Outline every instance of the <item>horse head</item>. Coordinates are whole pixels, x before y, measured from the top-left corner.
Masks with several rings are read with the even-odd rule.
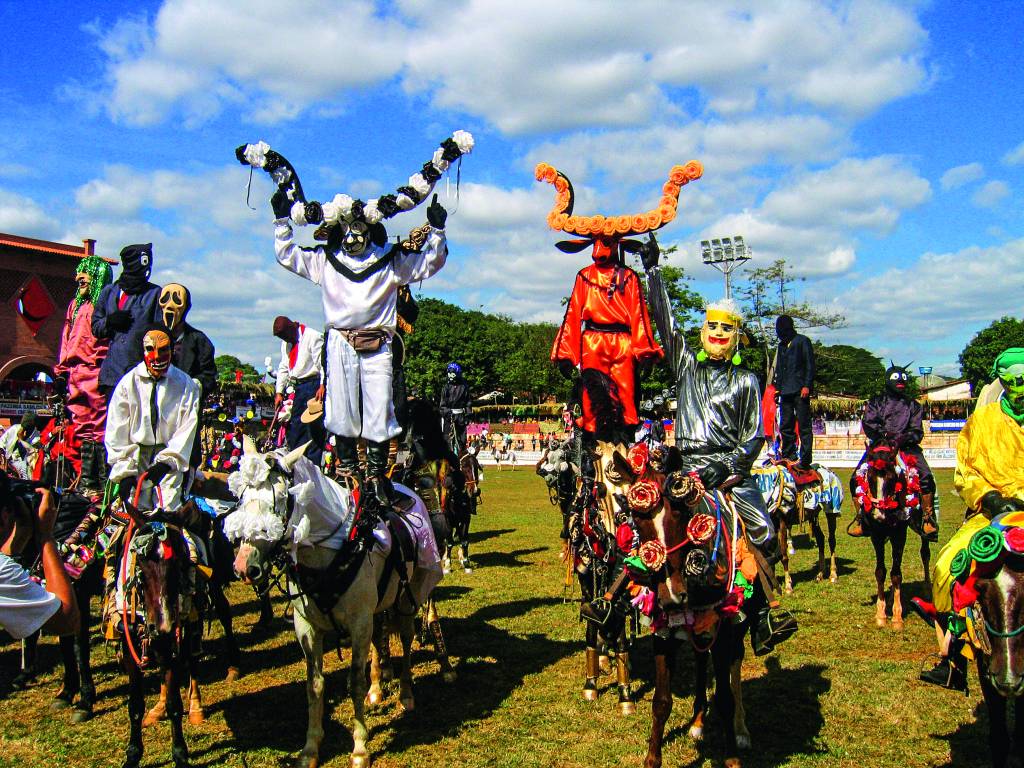
[[[281,450],[268,453],[260,453],[251,439],[247,435],[243,439],[243,452],[238,471],[229,477],[230,490],[238,500],[236,508],[225,517],[224,531],[229,540],[242,542],[234,563],[235,573],[246,583],[258,582],[268,575],[270,559],[285,537],[290,515],[289,491],[292,468],[304,453],[308,443],[287,453]]]
[[[977,577],[975,583],[980,608],[991,651],[987,657],[987,673],[989,682],[1003,697],[1014,698],[1024,695],[1024,554],[1006,550],[998,567]],[[1024,535],[1014,534],[1020,537],[1019,541],[1024,541]],[[1024,529],[1016,528],[1024,534]]]
[[[864,470],[860,475],[856,497],[863,510],[871,520],[892,524],[906,519],[903,513],[906,508],[907,496],[907,484],[905,474],[899,463],[899,449],[893,441],[881,440],[867,447]]]
[[[187,545],[180,529],[155,521],[143,523],[133,534],[130,546],[134,556],[134,566],[139,576],[146,626],[151,634],[169,634],[181,623],[182,600],[189,586],[187,572],[192,566]]]

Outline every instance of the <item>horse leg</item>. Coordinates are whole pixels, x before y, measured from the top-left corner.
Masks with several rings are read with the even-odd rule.
[[[980,685],[988,713],[990,726],[988,738],[993,768],[1010,768],[1010,735],[1008,724],[1007,700],[994,688],[989,680],[987,666],[979,655],[978,668]],[[1017,707],[1015,731],[1019,740],[1022,730],[1021,722],[1024,718]],[[1018,740],[1016,749],[1020,750],[1020,744]]]
[[[205,722],[205,714],[202,703],[201,691],[198,681],[194,675],[188,675],[189,687],[188,698],[189,702],[188,717],[190,725],[199,725]]]
[[[166,652],[168,657],[166,661],[167,666],[164,672],[164,680],[167,690],[167,715],[170,722],[172,738],[172,758],[175,768],[189,768],[189,757],[187,745],[184,738],[182,723],[184,714],[180,687],[181,681],[188,678],[187,665],[187,647],[179,651],[180,657],[174,658],[174,652],[170,647]]]
[[[78,723],[85,722],[91,718],[96,698],[96,691],[91,668],[90,638],[92,622],[89,588],[85,586],[78,597],[78,602],[80,609],[80,630],[75,638],[74,651],[76,664],[79,672],[81,683],[81,695],[72,717],[72,723]]]
[[[142,676],[141,671],[135,663],[125,643],[122,640],[121,655],[122,667],[128,679],[128,692],[129,738],[125,754],[124,768],[137,768],[143,756],[143,740],[142,736],[143,718],[145,711],[145,705]]]
[[[648,751],[643,768],[662,768],[662,748],[665,726],[673,707],[671,687],[679,641],[671,637],[665,638],[655,635],[653,639],[655,666],[655,687],[652,704],[652,723],[648,746]]]
[[[892,553],[892,565],[890,573],[892,587],[893,591],[892,624],[893,629],[898,631],[902,630],[904,626],[901,594],[902,580],[902,562],[907,536],[907,528],[903,527],[894,534],[891,539]]]
[[[55,711],[67,708],[71,705],[81,689],[81,685],[78,666],[76,659],[76,637],[71,635],[59,636],[59,645],[64,670],[62,686],[51,703],[49,708]]]
[[[224,630],[224,641],[227,647],[226,655],[228,666],[225,682],[235,682],[240,675],[241,651],[233,631],[231,606],[224,593],[222,585],[215,581],[210,581],[209,586],[213,606],[218,620]]]
[[[930,543],[926,537],[921,537],[920,555],[923,567],[925,586],[930,589],[931,585],[930,558]]]
[[[784,589],[786,594],[793,594],[793,584],[790,572],[790,558],[792,551],[792,544],[790,538],[790,531],[784,515],[780,515],[778,530],[779,542],[784,578]]]
[[[402,663],[400,677],[400,686],[399,701],[400,705],[405,712],[414,711],[415,703],[412,686],[411,658],[414,629],[413,616],[399,613],[396,605],[396,611],[398,615],[399,627],[402,649]]]
[[[818,571],[816,575],[816,581],[821,582],[826,578],[825,558],[824,554],[825,548],[825,538],[824,533],[820,524],[820,509],[809,514],[809,520],[813,536],[815,540],[818,550]]]
[[[886,625],[886,616],[884,583],[886,572],[884,559],[885,535],[877,533],[871,533],[871,540],[875,551],[876,563],[875,573],[876,583],[876,612],[875,619],[877,627],[881,628]]]
[[[141,726],[145,728],[153,727],[159,722],[167,718],[167,703],[168,691],[166,681],[161,678],[160,685],[160,690],[158,700],[154,706],[147,712]]]
[[[594,624],[587,622],[586,631],[585,674],[585,681],[583,689],[583,698],[587,701],[596,701],[598,697],[597,679],[600,672],[599,666],[597,628]]]
[[[367,613],[351,617],[348,626],[352,642],[352,661],[350,671],[350,694],[354,709],[352,734],[353,742],[353,750],[350,757],[350,768],[368,768],[370,760],[366,744],[368,737],[368,732],[365,722],[365,700],[367,689],[365,670],[374,630],[374,618]],[[404,648],[411,647],[412,631],[411,621],[406,621],[407,627],[402,629]],[[323,686],[321,673],[320,688],[320,706],[319,715],[322,719],[322,690]],[[322,724],[318,719],[318,725],[322,739]],[[315,764],[307,767],[315,768]]]
[[[631,690],[629,640],[625,626],[617,640],[616,658],[617,676],[617,682],[619,697],[619,703],[620,715],[635,715],[636,707]]]
[[[453,683],[456,679],[457,675],[451,664],[441,626],[435,600],[431,598],[427,601],[425,622],[434,646],[436,655],[442,672],[442,677],[446,683]]]
[[[826,514],[826,521],[828,528],[828,542],[830,554],[830,583],[835,584],[838,582],[838,575],[836,555],[836,532],[838,516],[833,514]]]
[[[293,617],[296,635],[304,654],[306,663],[307,679],[306,684],[308,715],[306,742],[302,751],[295,762],[296,768],[317,768],[319,747],[323,737],[323,715],[324,693],[323,660],[323,633],[309,623],[299,610],[294,610]],[[356,666],[355,640],[353,637],[353,655],[350,686],[354,695],[356,678],[362,681],[364,677],[364,666]],[[361,716],[362,710],[362,701],[360,695],[357,711]],[[365,648],[362,653],[362,663],[365,664]]]
[[[257,590],[258,599],[260,610],[258,619],[256,623],[256,627],[263,629],[271,627],[274,617],[273,610],[270,598],[269,586],[265,591],[261,592]]]
[[[726,768],[740,768],[735,726],[736,705],[731,680],[732,669],[735,653],[731,625],[720,625],[719,634],[711,648],[711,656],[715,679],[714,703],[724,731],[726,758],[725,762]]]
[[[695,650],[695,657],[694,662],[695,668],[693,715],[689,730],[690,737],[696,741],[700,741],[704,735],[704,728],[708,705],[708,677],[707,672],[710,652]]]
[[[742,658],[738,658],[733,662],[730,672],[730,681],[735,705],[734,720],[733,718],[737,747],[741,750],[751,749],[752,739],[746,724],[742,693]]]

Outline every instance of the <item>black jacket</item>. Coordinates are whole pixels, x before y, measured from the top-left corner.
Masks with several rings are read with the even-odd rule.
[[[147,325],[160,321],[158,301],[161,288],[149,282],[141,293],[129,295],[124,309],[131,315],[131,327],[126,331],[115,331],[107,326],[107,316],[118,309],[121,287],[115,282],[103,287],[94,305],[92,323],[92,331],[95,338],[110,339],[108,355],[101,364],[99,383],[101,387],[114,388],[124,373],[142,361],[143,357],[140,333]]]
[[[802,388],[813,389],[815,370],[814,352],[810,340],[802,334],[796,334],[789,343],[780,343],[777,354],[777,359],[773,382],[778,393],[782,395],[799,394]]]
[[[215,358],[214,346],[206,334],[184,322],[181,336],[173,342],[174,346],[173,364],[193,378],[200,382],[203,397],[215,392],[217,385],[217,373]]]

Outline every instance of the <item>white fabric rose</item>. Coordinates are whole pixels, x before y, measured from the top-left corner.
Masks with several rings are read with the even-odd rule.
[[[420,197],[420,201],[429,193],[432,187],[420,173],[417,173],[410,177],[408,186],[415,190]]]
[[[270,146],[264,142],[261,141],[255,144],[247,144],[243,154],[248,164],[254,167],[263,169],[266,159],[266,153],[270,150]]]
[[[411,209],[416,206],[417,202],[407,195],[403,193],[399,193],[396,198],[396,203],[401,210],[406,211]]]
[[[290,209],[290,217],[293,222],[298,225],[305,225],[307,222],[305,216],[305,204],[301,201],[296,201]]]
[[[383,215],[377,207],[377,199],[370,199],[364,206],[363,211],[363,215],[366,221],[370,224],[377,224],[383,219]]]
[[[443,157],[444,150],[440,146],[434,153],[431,163],[442,173],[446,171],[451,164]]]
[[[452,139],[463,154],[467,154],[471,152],[475,145],[475,141],[473,137],[469,132],[462,130],[457,130],[452,134]]]

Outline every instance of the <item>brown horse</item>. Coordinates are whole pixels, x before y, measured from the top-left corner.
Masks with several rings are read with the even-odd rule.
[[[891,442],[879,441],[869,447],[864,462],[851,480],[854,490],[854,502],[860,510],[875,552],[876,604],[875,624],[880,628],[887,624],[885,585],[886,568],[885,561],[885,543],[889,542],[892,552],[892,565],[889,571],[892,590],[892,628],[901,631],[904,625],[901,593],[902,583],[902,562],[911,515],[914,507],[920,504],[919,491],[912,488],[916,478],[916,470],[901,463],[897,447]]]
[[[980,684],[989,715],[990,726],[989,741],[993,768],[1011,768],[1013,755],[1019,755],[1024,749],[1024,715],[1021,711],[1021,702],[1024,695],[1024,555],[1007,552],[999,568],[976,580],[975,587],[979,597],[974,610],[980,613],[983,627],[976,627],[975,634],[979,641],[978,666]],[[1008,721],[1008,699],[1015,699],[1015,724],[1012,737]]]

